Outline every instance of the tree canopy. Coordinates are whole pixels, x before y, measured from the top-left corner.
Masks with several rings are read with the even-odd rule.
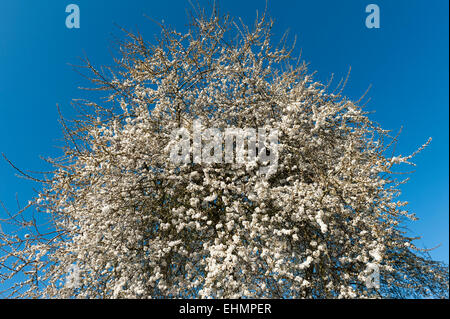
[[[84,66],[93,85],[90,89],[103,92],[106,100],[73,100],[80,116],[72,120],[61,120],[67,143],[61,158],[49,159],[55,170],[41,178],[24,175],[42,184],[39,194],[26,208],[1,220],[11,231],[0,231],[0,279],[7,282],[18,278],[6,294],[11,297],[114,298],[375,298],[448,297],[448,266],[431,259],[426,252],[416,247],[416,239],[407,235],[406,222],[416,218],[398,198],[402,182],[394,168],[412,164],[412,158],[428,144],[409,156],[395,155],[392,150],[398,138],[371,120],[358,101],[353,101],[342,95],[343,82],[333,90],[330,85],[316,82],[303,61],[293,57],[293,50],[284,37],[278,45],[271,42],[272,21],[263,14],[251,28],[213,10],[211,15],[202,13],[192,16],[189,30],[182,34],[162,24],[159,41],[148,42],[139,34],[125,31],[125,39],[120,42],[113,66],[97,68],[86,58]],[[175,162],[169,161],[174,129],[192,129],[196,119],[206,128],[266,128],[278,131],[276,169],[260,174],[264,161],[221,163]],[[379,285],[370,288],[366,281],[374,268],[379,274]],[[36,220],[46,220],[41,226]],[[260,145],[257,153],[265,151]],[[244,152],[250,148],[246,142]]]

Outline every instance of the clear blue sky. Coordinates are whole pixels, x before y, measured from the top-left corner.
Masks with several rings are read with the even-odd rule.
[[[434,139],[430,147],[416,158],[417,168],[409,183],[403,187],[405,199],[410,202],[410,209],[421,219],[410,227],[415,233],[423,235],[422,247],[442,246],[431,253],[434,258],[448,263],[449,221],[449,100],[448,87],[449,83],[448,0],[295,0],[273,0],[268,3],[269,14],[276,20],[275,37],[279,37],[286,28],[298,37],[298,48],[302,50],[304,59],[310,63],[310,70],[318,72],[317,79],[325,82],[333,72],[336,78],[344,77],[351,65],[352,73],[344,94],[356,99],[372,84],[368,109],[376,112],[372,117],[387,129],[398,130],[403,124],[404,128],[397,151],[401,154],[410,154],[430,137]],[[39,171],[48,168],[38,156],[59,156],[61,130],[57,122],[56,102],[60,104],[65,115],[72,116],[69,103],[72,98],[87,97],[86,92],[79,91],[76,87],[86,82],[67,63],[77,63],[84,51],[94,64],[112,64],[110,53],[112,34],[121,35],[114,23],[132,30],[140,30],[149,40],[158,32],[157,27],[143,16],[145,14],[156,20],[162,20],[180,30],[185,30],[185,9],[189,7],[188,1],[119,0],[0,0],[0,152],[4,152],[20,168]],[[4,161],[0,161],[0,199],[12,210],[16,207],[14,194],[18,193],[21,202],[26,203],[38,185],[15,177],[15,173]],[[263,11],[266,0],[227,0],[219,2],[221,9],[250,22],[255,18],[256,10]],[[381,12],[381,29],[367,29],[365,25],[365,7],[372,2],[379,5]],[[71,3],[79,4],[81,12],[81,29],[67,29],[65,7]]]

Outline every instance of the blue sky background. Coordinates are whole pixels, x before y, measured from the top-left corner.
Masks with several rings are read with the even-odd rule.
[[[399,154],[410,154],[430,137],[434,139],[430,147],[416,157],[417,168],[408,184],[403,187],[404,199],[410,202],[409,208],[421,219],[410,227],[414,233],[424,235],[420,245],[428,248],[442,244],[430,254],[436,259],[449,262],[449,98],[448,87],[449,83],[448,0],[307,0],[273,0],[268,2],[268,12],[275,20],[275,37],[279,37],[287,29],[298,37],[297,48],[302,50],[302,56],[310,65],[310,71],[318,71],[316,79],[326,82],[334,72],[336,80],[345,76],[350,66],[352,70],[345,94],[357,100],[371,84],[369,111],[377,111],[371,117],[387,129],[397,130],[404,127],[397,150]],[[77,64],[84,53],[97,65],[112,65],[110,49],[113,35],[122,35],[114,23],[134,31],[138,30],[149,40],[159,33],[157,26],[145,18],[144,14],[158,21],[163,20],[180,31],[186,30],[186,8],[190,8],[188,1],[119,0],[0,0],[0,152],[4,153],[20,168],[39,171],[49,168],[39,157],[58,156],[61,135],[56,106],[58,102],[68,118],[73,115],[69,104],[72,98],[89,97],[88,92],[79,91],[77,87],[87,82],[67,64]],[[16,177],[15,172],[5,161],[0,160],[0,199],[12,210],[16,208],[15,193],[24,205],[33,194],[33,188],[40,185]],[[250,23],[254,20],[257,10],[264,11],[266,0],[228,0],[219,2],[221,10]],[[365,7],[372,2],[378,4],[381,11],[381,29],[367,29],[365,25]],[[71,3],[79,4],[81,14],[81,29],[67,29],[65,7]]]

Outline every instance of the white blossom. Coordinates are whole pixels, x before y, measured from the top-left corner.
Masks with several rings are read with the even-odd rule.
[[[131,33],[126,45],[121,45],[117,68],[104,75],[87,60],[87,68],[93,71],[93,83],[106,93],[107,101],[77,101],[84,116],[67,128],[67,145],[61,158],[49,160],[55,171],[44,180],[42,189],[28,210],[21,211],[15,225],[26,227],[26,246],[18,235],[0,233],[0,274],[10,278],[27,271],[27,278],[12,295],[24,297],[131,298],[238,298],[320,298],[397,297],[425,295],[425,286],[436,296],[448,295],[448,269],[420,253],[403,231],[404,222],[414,218],[397,198],[403,181],[396,179],[393,169],[399,163],[409,164],[412,157],[387,155],[391,135],[371,120],[358,104],[314,80],[303,63],[291,65],[291,50],[283,45],[278,47],[270,42],[271,22],[264,17],[257,20],[254,28],[239,33],[229,19],[215,15],[194,20],[192,29],[184,35],[164,28],[163,40],[153,46]],[[278,131],[278,166],[265,175],[258,174],[261,162],[199,164],[194,158],[176,163],[170,161],[173,130],[184,127],[191,131],[197,119],[210,128],[270,127]],[[377,264],[383,282],[379,290],[365,287],[367,264]],[[33,223],[25,225],[22,219],[31,208],[48,219],[43,231],[37,233]],[[78,287],[63,285],[68,266],[76,263],[80,268]]]

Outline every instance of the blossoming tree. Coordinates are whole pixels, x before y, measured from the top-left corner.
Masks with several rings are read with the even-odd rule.
[[[233,22],[230,16],[209,15],[201,14],[192,19],[190,30],[185,35],[163,26],[159,43],[148,43],[138,34],[126,33],[126,38],[120,45],[114,67],[97,69],[86,59],[85,67],[96,90],[104,91],[108,99],[99,102],[80,100],[73,101],[81,116],[73,121],[62,121],[67,143],[62,158],[49,160],[55,171],[41,178],[24,175],[43,184],[39,195],[18,213],[2,217],[3,230],[0,234],[0,280],[14,283],[4,294],[13,297],[144,298],[239,298],[283,298],[448,297],[448,267],[430,259],[426,251],[418,249],[405,230],[405,221],[416,218],[404,208],[407,203],[398,200],[399,187],[404,181],[396,179],[394,166],[408,164],[416,153],[406,156],[388,154],[398,139],[370,120],[359,103],[342,96],[342,85],[333,91],[330,86],[315,82],[303,63],[293,59],[284,39],[276,46],[271,41],[272,22],[264,16],[258,18],[252,28]],[[181,128],[191,129],[197,119],[207,128],[269,128],[278,130],[278,166],[266,174],[258,174],[262,161],[222,163],[175,162],[169,161],[173,130]],[[366,281],[376,270],[380,283],[371,287]]]

